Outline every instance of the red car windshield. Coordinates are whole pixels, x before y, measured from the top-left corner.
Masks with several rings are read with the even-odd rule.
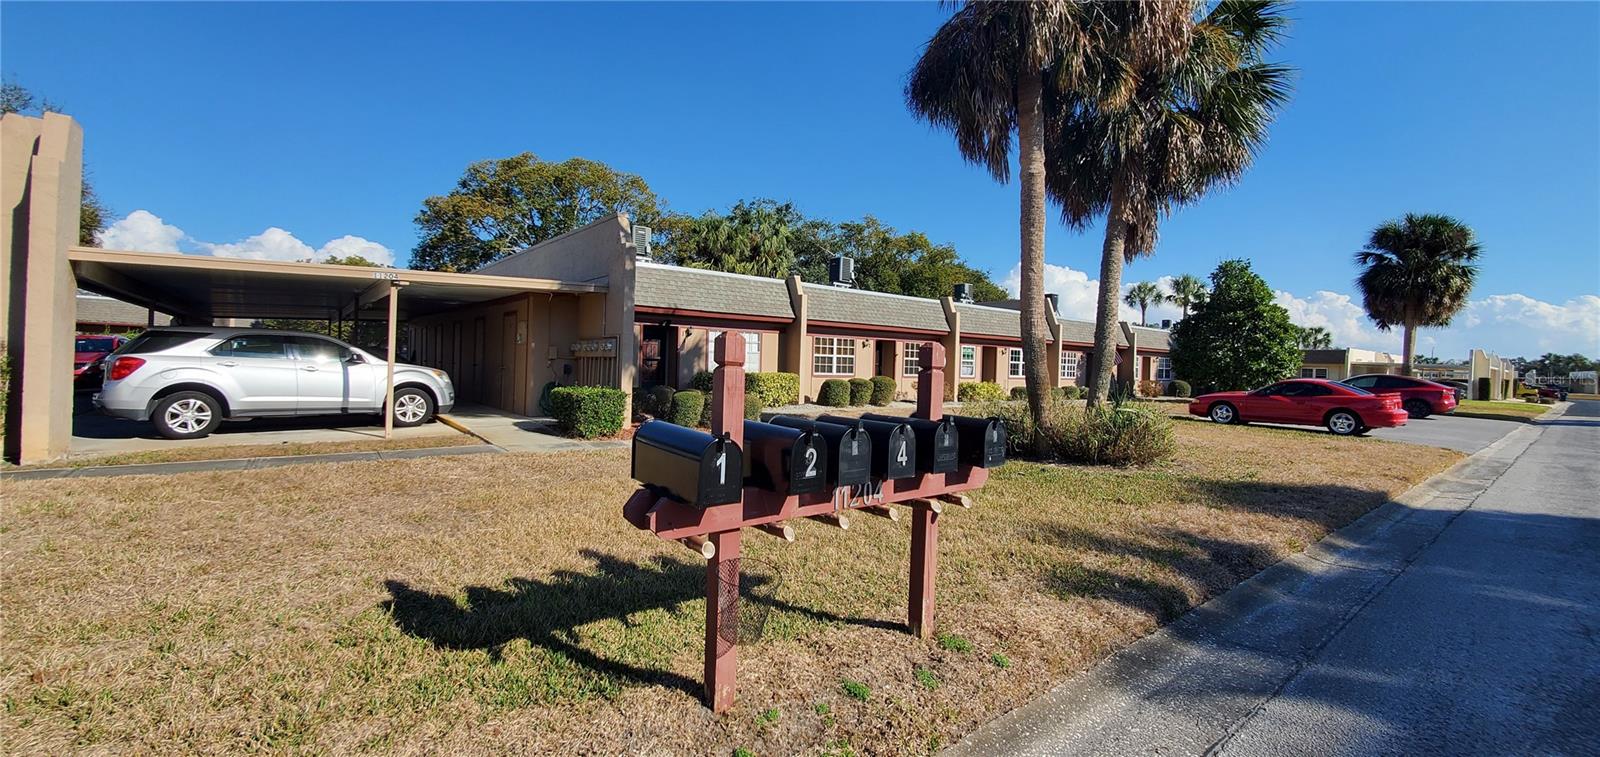
[[[80,337],[75,340],[75,352],[104,352],[108,353],[114,350],[115,346],[115,340],[110,337]]]

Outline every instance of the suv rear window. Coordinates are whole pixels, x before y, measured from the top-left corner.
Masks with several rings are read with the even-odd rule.
[[[211,335],[201,332],[151,330],[145,332],[124,345],[116,354],[122,355],[155,353],[173,348]]]

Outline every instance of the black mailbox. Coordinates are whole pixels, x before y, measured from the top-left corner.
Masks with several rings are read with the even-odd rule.
[[[866,414],[862,417],[869,420],[888,422],[902,422],[909,425],[917,440],[917,466],[920,471],[935,473],[947,473],[956,471],[959,466],[959,440],[956,426],[947,417],[939,421],[872,414]]]
[[[746,484],[759,488],[791,495],[812,493],[825,490],[828,477],[827,445],[824,439],[814,432],[768,423],[746,420],[744,424],[744,441],[746,452]]]
[[[853,423],[849,426],[794,416],[775,416],[768,420],[772,424],[816,433],[825,442],[828,454],[828,466],[829,482],[832,487],[864,485],[870,482],[872,470],[872,443],[869,435]]]
[[[700,508],[741,501],[743,482],[743,458],[740,448],[729,439],[715,437],[708,433],[662,421],[651,420],[641,425],[633,438],[632,478],[672,498]]]
[[[874,478],[884,480],[911,478],[916,475],[917,451],[917,441],[910,427],[898,419],[894,422],[890,422],[826,415],[817,419],[829,423],[858,426],[867,433],[872,443],[872,469]]]
[[[949,418],[954,422],[958,433],[962,464],[986,468],[998,467],[1004,463],[1007,443],[1007,436],[1004,424],[996,419],[955,416]]]

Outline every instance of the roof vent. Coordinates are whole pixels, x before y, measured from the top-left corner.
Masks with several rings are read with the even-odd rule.
[[[837,255],[829,262],[829,279],[834,286],[848,288],[853,286],[854,280],[854,262],[852,258],[842,255]]]
[[[972,303],[974,300],[972,284],[967,283],[956,283],[953,288],[953,299],[958,302],[967,303]]]
[[[1055,293],[1047,293],[1045,297],[1049,304],[1051,312],[1059,314],[1059,294]]]
[[[649,260],[651,256],[651,242],[652,230],[649,226],[637,225],[632,225],[632,239],[637,258],[643,260]]]
[[[1170,330],[1172,326],[1172,321],[1169,319],[1161,319],[1161,328],[1166,330]]]

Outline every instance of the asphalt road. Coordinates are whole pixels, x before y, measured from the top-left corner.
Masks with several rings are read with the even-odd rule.
[[[1521,422],[1449,415],[1432,415],[1422,419],[1411,419],[1402,427],[1372,429],[1369,433],[1372,438],[1447,448],[1469,453],[1474,453],[1488,446],[1520,426]],[[1329,434],[1325,428],[1271,424],[1255,424],[1316,434]]]
[[[1600,402],[1576,402],[1559,418],[1517,427],[1455,468],[1283,562],[978,732],[950,750],[955,754],[1235,754],[1239,755],[1496,754],[1600,754],[1600,495]]]

